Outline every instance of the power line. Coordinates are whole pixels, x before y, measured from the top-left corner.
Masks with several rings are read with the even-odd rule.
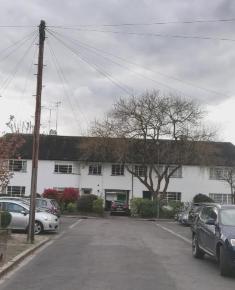
[[[33,45],[33,44],[35,41],[37,37],[37,35],[36,35],[33,40],[30,44],[26,49],[24,53],[17,63],[16,64],[14,68],[13,73],[8,75],[8,76],[0,87],[1,94],[3,93],[12,81],[14,78],[18,70],[26,56],[29,52]]]
[[[146,67],[142,66],[139,65],[126,59],[121,57],[97,48],[79,40],[79,41],[70,37],[70,39],[67,35],[66,37],[69,41],[84,47],[89,50],[96,54],[98,53],[111,62],[123,67],[147,79],[174,90],[176,89],[170,86],[151,78],[147,77],[144,75],[138,72],[133,71],[129,68],[118,63],[103,55],[103,54],[119,59],[124,62],[130,64],[139,68],[140,67],[144,68],[144,69],[154,73],[158,73],[158,74],[170,79],[177,81],[196,88],[199,89],[215,94],[220,95],[226,96],[226,94],[218,92],[215,91],[195,84],[188,81],[185,81],[179,78],[167,75],[158,71],[152,70]],[[58,34],[63,37],[63,35],[57,32],[53,32],[57,34]],[[95,52],[92,51],[94,50]]]
[[[235,39],[225,38],[220,38],[208,36],[187,35],[169,34],[153,33],[141,32],[121,31],[101,30],[91,29],[71,28],[63,28],[65,29],[74,30],[82,32],[89,32],[104,33],[119,34],[123,34],[132,35],[154,37],[167,38],[186,39],[190,39],[207,40],[220,41],[235,42]]]
[[[36,31],[34,31],[29,34],[28,34],[19,40],[15,42],[9,46],[1,50],[0,53],[1,54],[10,49],[11,48],[13,48],[13,50],[11,51],[1,59],[0,58],[0,62],[1,62],[11,55],[11,54],[25,43],[29,40],[32,39],[30,38],[36,34]]]
[[[225,23],[234,22],[235,20],[235,18],[229,18],[227,19],[201,19],[189,20],[185,20],[179,21],[181,20],[171,21],[162,21],[146,23],[131,23],[103,24],[80,24],[64,26],[60,25],[52,25],[46,27],[58,28],[62,28],[83,27],[110,27],[129,26],[146,26],[159,25],[178,24],[186,24],[205,23]]]
[[[82,56],[72,48],[69,46],[62,40],[55,35],[54,34],[52,30],[47,29],[48,33],[52,35],[55,38],[61,43],[74,54],[81,60],[86,63],[94,69],[99,73],[104,76],[123,91],[128,94],[132,94],[132,91],[124,87],[127,87],[125,86],[113,79],[113,78],[110,74],[103,70],[98,67],[97,64],[91,63],[83,56]]]
[[[38,26],[32,25],[0,25],[0,28],[29,28],[36,27]]]
[[[67,96],[67,99],[72,112],[80,130],[81,130],[81,128],[79,120],[77,119],[77,115],[75,111],[74,110],[74,106],[72,104],[69,94],[67,94],[67,91],[65,87],[65,84],[67,84],[67,81],[64,74],[62,69],[56,56],[53,49],[52,48],[49,43],[49,40],[47,40],[47,45],[49,49],[50,53],[52,57],[52,60],[54,64],[57,74],[60,80],[61,80],[65,95]]]

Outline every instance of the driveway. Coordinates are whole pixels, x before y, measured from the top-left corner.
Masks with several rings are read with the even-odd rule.
[[[201,261],[191,257],[191,246],[187,240],[188,228],[181,227],[172,223],[160,223],[131,219],[126,216],[106,219],[92,219],[82,220],[68,226],[64,234],[60,236],[36,255],[23,263],[19,269],[4,279],[0,285],[1,290],[43,289],[58,290],[133,290],[171,290],[175,289],[184,290],[196,290],[200,289],[207,290],[230,290],[234,289],[235,278],[225,278],[220,276],[216,263],[207,258]],[[185,231],[185,240],[180,237],[182,233],[177,232],[175,236],[174,228]]]

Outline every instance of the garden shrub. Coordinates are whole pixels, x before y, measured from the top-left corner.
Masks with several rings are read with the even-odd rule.
[[[69,213],[73,213],[77,211],[77,204],[75,202],[72,202],[68,203],[66,208]]]
[[[54,199],[58,202],[60,203],[61,201],[61,192],[60,194],[57,190],[50,188],[46,189],[45,189],[42,195],[45,198]]]
[[[73,188],[65,188],[62,194],[61,200],[61,204],[62,202],[61,206],[66,210],[69,203],[76,203],[79,197],[79,191],[77,189]]]
[[[77,203],[77,207],[78,211],[87,212],[92,212],[93,208],[93,201],[97,199],[97,196],[92,194],[83,194],[85,195],[80,195],[82,196],[78,199]]]
[[[103,200],[102,198],[98,198],[95,200],[93,200],[93,212],[97,214],[102,215],[104,214]]]
[[[157,207],[157,202],[154,200],[143,199],[140,205],[140,216],[143,218],[149,218],[156,217],[157,215],[158,208]]]
[[[130,208],[131,214],[132,216],[136,216],[140,215],[140,209],[143,198],[133,198],[130,202]]]
[[[211,203],[209,202],[213,202],[215,201],[208,196],[204,194],[198,194],[196,195],[195,195],[193,199],[193,203],[207,202]]]

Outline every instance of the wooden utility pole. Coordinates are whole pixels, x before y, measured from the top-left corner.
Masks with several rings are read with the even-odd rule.
[[[43,62],[44,47],[45,35],[45,21],[41,20],[39,27],[39,46],[38,59],[37,80],[36,97],[35,120],[34,130],[33,137],[33,141],[32,164],[31,186],[30,199],[30,203],[29,224],[27,241],[34,244],[34,239],[35,217],[35,201],[37,190],[37,180],[38,166],[39,144],[40,128],[41,106],[41,100],[42,84]]]

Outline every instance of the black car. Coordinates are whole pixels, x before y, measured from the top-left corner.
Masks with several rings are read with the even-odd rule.
[[[129,208],[128,203],[127,203],[123,201],[112,201],[110,214],[121,213],[125,214],[129,214]]]
[[[222,276],[226,276],[231,274],[232,270],[235,270],[235,205],[225,205],[211,204],[201,206],[200,211],[193,225],[192,230],[192,253],[195,258],[203,258],[205,254],[207,254],[215,258],[219,262],[220,268],[220,272]]]

